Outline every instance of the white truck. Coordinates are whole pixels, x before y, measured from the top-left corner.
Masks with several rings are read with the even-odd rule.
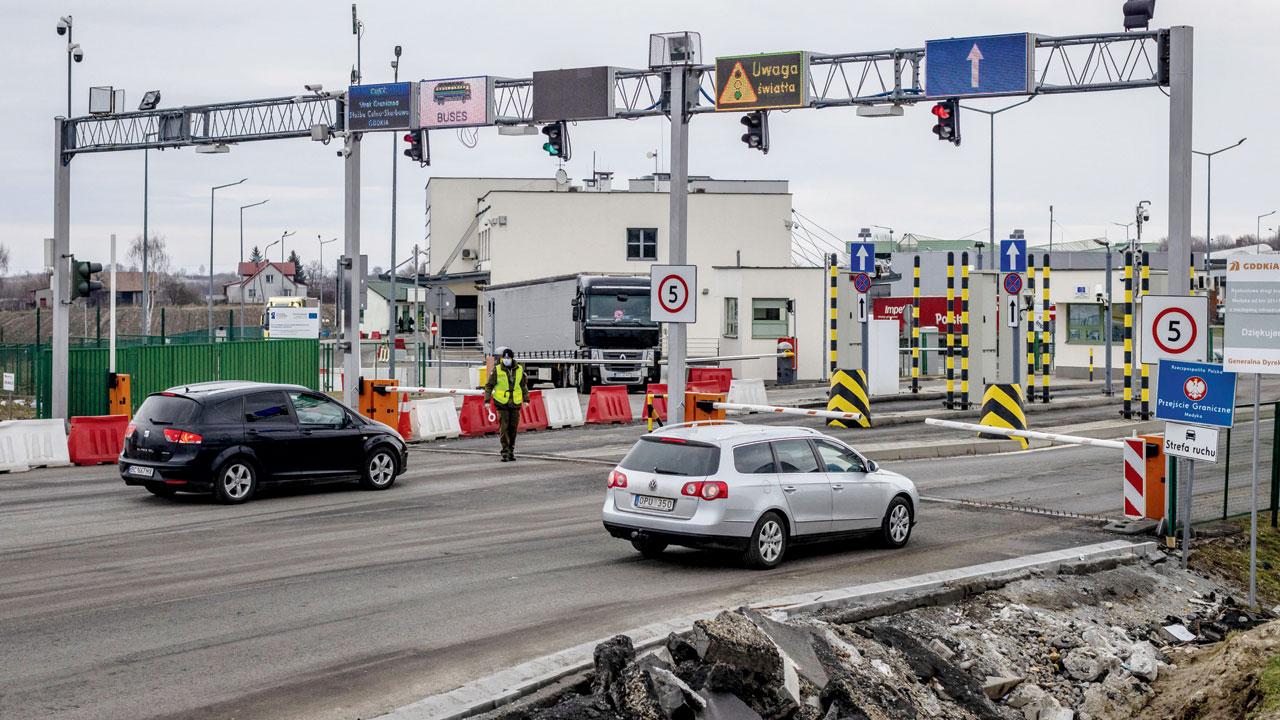
[[[481,306],[486,314],[485,329],[492,348],[509,347],[523,360],[530,379],[553,383],[557,387],[576,387],[585,394],[595,385],[626,385],[633,389],[643,389],[646,384],[660,382],[661,325],[650,320],[650,282],[648,276],[577,274],[486,287],[481,293]],[[612,361],[605,363],[591,363],[600,360]]]

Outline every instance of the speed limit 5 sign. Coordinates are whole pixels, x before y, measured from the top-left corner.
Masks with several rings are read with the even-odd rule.
[[[1162,359],[1204,362],[1207,358],[1208,336],[1208,298],[1203,296],[1148,295],[1140,299],[1140,359],[1143,364],[1153,364]]]
[[[697,267],[693,265],[651,265],[651,307],[650,318],[652,322],[691,323],[696,322],[697,286]]]

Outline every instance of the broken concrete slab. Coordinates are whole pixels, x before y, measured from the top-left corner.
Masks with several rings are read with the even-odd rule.
[[[710,691],[704,689],[698,694],[705,700],[705,706],[699,716],[699,720],[763,720],[761,716],[743,701],[733,694]]]
[[[983,690],[987,697],[992,700],[997,700],[1003,697],[1011,691],[1025,679],[1020,676],[987,676],[984,681],[983,686]]]

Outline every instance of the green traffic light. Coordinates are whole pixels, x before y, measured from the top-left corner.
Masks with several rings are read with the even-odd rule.
[[[559,149],[549,142],[543,144],[544,151],[548,152],[549,155],[553,156],[557,156],[560,154]]]

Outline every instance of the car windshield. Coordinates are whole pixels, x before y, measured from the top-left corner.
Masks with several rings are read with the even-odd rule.
[[[718,470],[720,455],[719,448],[711,445],[691,443],[675,438],[652,438],[646,437],[637,442],[621,463],[622,468],[637,471],[662,474],[705,477],[713,474]]]
[[[172,395],[152,395],[145,399],[134,417],[134,422],[147,422],[157,425],[167,425],[192,421],[199,409],[199,404],[189,398]]]
[[[588,295],[586,303],[589,322],[637,323],[650,324],[650,298],[648,294],[609,293],[611,294]]]

